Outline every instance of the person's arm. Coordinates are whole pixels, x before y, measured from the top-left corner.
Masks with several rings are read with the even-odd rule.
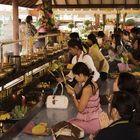
[[[93,80],[96,81],[99,79],[100,75],[95,66],[91,56],[89,55],[85,55],[83,59],[83,61],[88,67],[91,71],[94,71],[94,75]]]
[[[67,92],[69,92],[69,93],[72,97],[75,105],[79,112],[85,111],[84,110],[87,105],[89,99],[92,94],[93,89],[92,88],[90,85],[86,87],[83,89],[82,95],[79,101],[78,99],[77,101],[74,89],[73,91],[68,90],[66,86]]]
[[[119,91],[118,82],[118,77],[117,77],[114,82],[113,85],[113,91]]]
[[[98,59],[99,63],[98,71],[99,73],[102,69],[104,65],[105,59],[103,55],[99,49],[98,46],[94,48],[93,49],[93,54],[97,61]]]
[[[104,59],[99,62],[99,67],[98,71],[100,72],[102,70],[104,63]]]
[[[132,63],[133,64],[137,66],[139,66],[139,62],[135,59],[134,58],[132,54],[130,53],[128,53],[128,57],[129,59]]]

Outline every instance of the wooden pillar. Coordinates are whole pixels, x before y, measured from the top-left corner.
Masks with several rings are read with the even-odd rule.
[[[127,14],[128,13],[124,13],[123,16],[123,29],[125,29],[125,21]]]
[[[98,14],[93,15],[95,16],[95,27],[97,30],[100,24],[100,15]]]
[[[12,0],[13,12],[13,40],[15,41],[19,39],[19,29],[18,26],[19,28],[18,17],[18,0]],[[19,43],[15,43],[17,44],[14,44],[14,51],[13,49],[14,55],[19,55]]]
[[[103,32],[105,30],[106,20],[106,14],[103,14],[103,18],[102,16],[103,20]]]
[[[116,19],[116,29],[120,28],[119,27],[121,14],[120,14],[119,10],[117,10]]]

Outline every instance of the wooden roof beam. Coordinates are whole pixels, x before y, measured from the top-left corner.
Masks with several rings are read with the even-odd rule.
[[[127,0],[125,0],[125,6],[127,4]]]
[[[32,3],[33,2],[29,1],[25,3],[26,4],[22,6],[32,7]]]
[[[77,0],[77,6],[79,4],[79,0]]]
[[[115,4],[115,0],[113,0],[113,4]]]
[[[8,1],[2,0],[0,0],[0,3],[3,4],[10,4],[8,3],[12,4],[12,1],[6,0]]]
[[[79,5],[52,5],[52,8],[140,8],[140,4],[126,4],[128,5],[124,4],[83,4]]]
[[[101,0],[101,4],[103,4],[103,0]]]
[[[89,0],[89,4],[91,4],[91,0]]]
[[[65,4],[68,5],[68,0],[65,0]]]
[[[57,4],[56,0],[53,0],[54,4],[57,5]]]
[[[18,1],[18,4],[22,5],[26,5],[27,1]],[[20,3],[19,4],[19,2],[20,2]]]

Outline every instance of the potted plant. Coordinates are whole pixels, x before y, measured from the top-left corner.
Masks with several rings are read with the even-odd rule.
[[[71,31],[72,32],[73,27],[74,29],[74,24],[73,23],[69,23],[68,26],[69,29],[70,27]]]

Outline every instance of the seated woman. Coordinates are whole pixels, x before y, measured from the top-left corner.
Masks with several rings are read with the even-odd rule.
[[[94,67],[94,63],[90,55],[86,54],[84,54],[83,49],[82,43],[81,40],[74,39],[70,39],[68,42],[68,47],[69,51],[73,56],[71,63],[73,65],[74,65],[78,62],[82,62],[86,64],[90,70],[90,71],[94,72],[93,79],[93,81],[97,81],[99,79],[100,75],[95,66]],[[70,72],[67,76],[67,80],[68,79],[72,81],[73,79],[73,74],[70,70]]]
[[[140,98],[138,90],[139,91],[138,87],[139,89],[138,83],[134,75],[131,74],[127,72],[123,72],[119,74],[119,76],[115,81],[113,85],[113,91],[126,91],[132,93],[133,93],[133,95],[139,102],[140,104]]]
[[[138,93],[138,86],[135,76],[127,72],[123,72],[119,74],[119,76],[115,81],[113,85],[113,91],[125,91],[130,92],[130,91],[137,95]]]
[[[79,93],[75,93],[75,89],[66,84],[66,89],[68,94],[69,93],[73,99],[75,105],[78,111],[78,113],[76,117],[70,120],[71,123],[76,125],[84,129],[85,133],[90,133],[95,134],[100,128],[101,130],[101,125],[99,119],[103,112],[100,104],[99,91],[97,84],[93,82],[92,78],[93,76],[90,72],[90,71],[86,64],[82,62],[77,62],[74,66],[72,70],[73,73],[76,80],[76,81],[82,85],[82,87]]]
[[[140,107],[138,101],[134,97],[132,94],[134,93],[129,93],[125,91],[119,91],[114,93],[111,104],[110,115],[113,121],[113,123],[106,128],[103,129],[99,131],[99,132],[94,139],[95,140],[139,140],[140,138],[140,117]]]
[[[133,69],[136,67],[140,66],[140,40],[138,37],[136,40],[135,38],[132,42],[132,47],[134,48],[130,48],[132,49],[128,52],[127,56],[128,54],[128,59],[129,61],[128,62],[129,66]]]
[[[91,34],[88,35],[88,41],[90,46],[89,48],[89,52],[88,52],[89,54],[92,58],[96,68],[100,73],[100,76],[101,80],[105,81],[107,78],[108,77],[109,65],[106,59],[101,52],[99,48],[99,46],[95,35],[91,33]]]

